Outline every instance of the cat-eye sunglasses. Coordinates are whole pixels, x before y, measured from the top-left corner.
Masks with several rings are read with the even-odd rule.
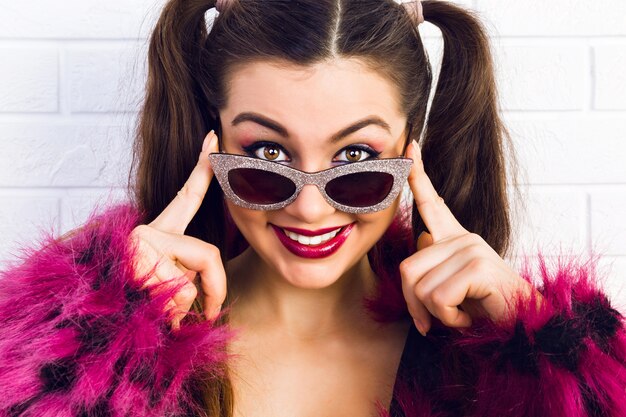
[[[402,158],[368,159],[363,161],[348,163],[313,173],[308,173],[280,163],[243,155],[223,153],[210,153],[209,158],[215,175],[227,198],[239,206],[255,210],[275,210],[285,207],[296,199],[304,185],[311,184],[316,185],[325,200],[336,209],[349,213],[358,214],[380,211],[390,206],[400,192],[408,177],[412,162],[411,158]]]

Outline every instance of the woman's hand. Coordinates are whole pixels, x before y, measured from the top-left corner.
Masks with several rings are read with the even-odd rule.
[[[507,315],[506,300],[511,300],[519,294],[528,297],[535,290],[538,301],[542,297],[530,284],[509,267],[499,255],[478,235],[463,228],[437,193],[426,173],[417,144],[413,141],[406,151],[414,161],[408,180],[419,212],[430,233],[422,233],[418,239],[418,251],[400,264],[403,292],[409,311],[419,331],[424,335],[430,328],[431,322],[430,313],[439,319],[443,324],[452,327],[471,327],[472,317],[490,316],[495,321]]]
[[[155,271],[143,286],[149,287],[160,282],[173,281],[179,278],[187,279],[188,283],[169,301],[168,308],[172,307],[175,312],[172,321],[172,327],[178,330],[180,322],[190,309],[197,294],[195,282],[199,272],[203,298],[203,306],[207,319],[214,319],[219,313],[226,296],[226,279],[224,267],[217,247],[194,237],[184,235],[185,230],[199,208],[207,191],[213,176],[213,172],[208,157],[209,153],[218,151],[217,137],[212,130],[205,138],[198,162],[185,184],[176,196],[154,221],[146,225],[138,225],[131,233],[130,238],[137,244],[138,256],[135,260],[137,277],[148,274],[152,267],[159,262]]]

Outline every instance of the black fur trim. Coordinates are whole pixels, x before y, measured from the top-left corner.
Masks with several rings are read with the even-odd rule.
[[[70,327],[75,326],[77,325],[76,320],[77,319],[66,318],[55,324],[54,328],[57,329],[61,329]]]
[[[450,342],[450,329],[441,326],[432,325],[427,337],[421,336],[414,325],[411,326],[401,359],[398,371],[396,384],[401,383],[414,392],[422,392],[431,399],[432,412],[437,415],[448,416],[462,416],[464,405],[461,392],[464,387],[455,387],[453,393],[450,389],[442,390],[444,383],[442,372],[443,367],[433,365],[445,363],[450,367],[456,368],[458,364],[458,358],[444,357],[445,348]],[[404,416],[403,412],[395,397],[396,386],[394,384],[394,393],[390,407],[391,417]]]
[[[47,393],[62,392],[70,390],[74,384],[77,378],[76,372],[77,364],[74,358],[67,358],[64,359],[48,363],[42,366],[39,373],[39,377],[42,382],[42,392]]]
[[[101,353],[105,351],[110,343],[114,335],[112,332],[111,319],[107,317],[100,317],[90,321],[86,319],[82,320],[82,324],[79,328],[79,332],[78,339],[81,344],[78,355],[93,353]]]
[[[169,374],[165,376],[164,376],[161,382],[161,389],[164,391],[166,391],[172,383],[174,379],[174,375],[173,374]]]
[[[107,390],[106,395],[100,397],[96,403],[91,407],[83,407],[76,416],[78,417],[111,417],[115,415],[110,401],[113,394],[119,384],[120,380],[119,376],[116,375],[112,383]]]
[[[610,417],[610,413],[603,407],[599,399],[595,393],[593,393],[581,375],[577,373],[578,380],[580,385],[581,393],[584,405],[586,411],[586,415],[590,417]]]
[[[578,318],[570,319],[558,313],[550,319],[546,324],[535,332],[535,344],[538,352],[542,353],[552,362],[573,372],[577,370],[581,353],[586,349],[586,345],[582,342],[586,335],[584,324]]]
[[[123,313],[126,318],[140,305],[148,301],[150,298],[149,290],[147,288],[139,289],[135,288],[128,283],[124,283],[124,294],[126,302]]]
[[[623,328],[622,321],[623,317],[620,312],[612,308],[608,300],[604,294],[598,294],[591,303],[583,303],[576,300],[571,304],[574,312],[587,326],[587,333],[603,352],[609,353],[609,340],[615,336],[619,329]]]
[[[61,315],[62,311],[62,307],[60,306],[55,306],[55,308],[48,312],[48,314],[42,319],[45,321],[52,321],[56,318]]]
[[[77,417],[111,417],[114,415],[109,402],[107,399],[100,399],[93,407],[81,409],[77,414]]]
[[[98,270],[98,274],[92,283],[91,286],[94,291],[98,291],[99,290],[108,283],[111,282],[111,272],[113,268],[113,261],[108,261]]]
[[[91,245],[83,251],[75,258],[74,262],[77,264],[82,265],[86,265],[91,263],[93,259],[94,255],[94,247]]]
[[[116,376],[122,376],[127,365],[129,360],[129,356],[127,352],[124,352],[116,361],[114,365],[114,372]]]
[[[152,409],[153,408],[157,405],[161,396],[162,392],[154,387],[152,387],[149,392],[148,407]]]
[[[7,409],[7,417],[18,417],[22,415],[29,407],[41,398],[42,394],[38,395],[20,403],[14,405]]]
[[[420,335],[413,324],[409,331],[398,371],[398,377],[404,379],[407,383],[420,388],[427,392],[431,391],[436,387],[440,386],[442,380],[441,373],[438,367],[432,366],[432,364],[441,363],[441,350],[427,338]],[[429,336],[432,336],[436,329],[431,329]]]
[[[496,371],[500,373],[504,373],[508,372],[506,365],[510,363],[516,371],[522,374],[529,373],[538,378],[540,374],[539,369],[536,352],[527,335],[522,321],[518,320],[516,323],[513,337],[498,349],[496,364]]]
[[[152,384],[150,387],[148,404],[149,408],[154,408],[162,398],[164,391],[165,393],[173,381],[174,375],[172,374],[162,377],[160,383],[156,384]]]
[[[129,374],[129,382],[135,383],[144,387],[153,387],[155,382],[156,377],[154,373],[154,369],[153,364],[145,361],[142,361],[131,370]]]

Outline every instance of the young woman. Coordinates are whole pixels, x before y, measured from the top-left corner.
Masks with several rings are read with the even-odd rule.
[[[596,282],[592,261],[581,264],[564,262],[551,272],[542,261],[539,277],[516,272],[503,260],[510,238],[504,153],[506,135],[498,114],[492,66],[485,32],[474,16],[449,3],[433,1],[399,3],[391,0],[218,0],[172,0],[167,3],[151,37],[147,91],[137,134],[134,201],[95,215],[81,228],[29,252],[0,279],[0,388],[0,416],[620,416],[626,414],[626,336],[622,314],[612,308]],[[423,18],[442,29],[445,53],[431,109],[426,113],[432,73],[417,29]],[[216,5],[220,14],[207,31],[204,13]],[[412,195],[405,202],[400,193],[407,183]]]

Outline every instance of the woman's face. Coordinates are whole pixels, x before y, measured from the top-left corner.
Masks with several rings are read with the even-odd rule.
[[[265,61],[247,64],[232,72],[229,81],[227,106],[220,111],[223,152],[247,155],[282,163],[307,172],[312,172],[372,157],[387,158],[401,156],[406,134],[406,117],[400,110],[399,94],[392,84],[355,59],[340,59],[305,67],[283,66]],[[331,285],[350,269],[366,259],[367,252],[380,238],[391,222],[398,207],[398,199],[386,210],[365,214],[351,214],[337,210],[327,203],[315,185],[305,185],[295,201],[280,210],[261,211],[242,208],[227,200],[227,206],[237,226],[252,248],[269,267],[294,286],[305,288],[323,288]]]

